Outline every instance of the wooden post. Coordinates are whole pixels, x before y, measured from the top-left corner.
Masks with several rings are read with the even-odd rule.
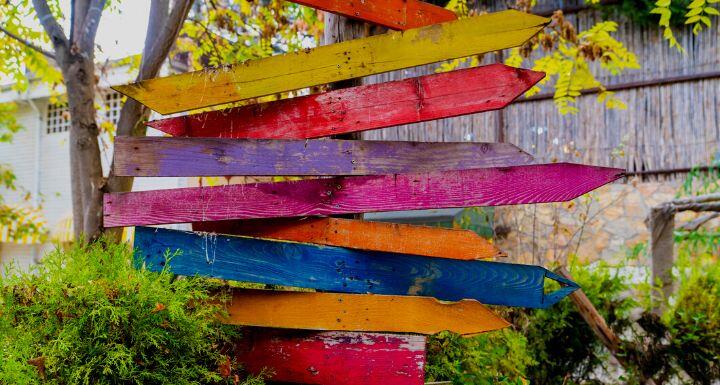
[[[620,363],[624,366],[624,359],[620,354],[620,341],[616,334],[610,329],[601,315],[581,289],[579,289],[568,296],[576,306],[579,313],[602,343]],[[567,279],[572,280],[572,276],[563,266],[554,271],[559,275]]]
[[[661,282],[662,296],[666,298],[672,294],[673,288],[671,270],[674,263],[674,223],[675,209],[671,203],[657,206],[651,209],[647,224],[651,235],[649,244],[652,268],[652,283]],[[663,298],[654,298],[653,312],[659,313],[662,309]]]
[[[495,113],[496,124],[495,141],[502,143],[506,142],[506,127],[504,109],[498,109]],[[504,59],[503,51],[497,51],[495,56],[497,63],[503,63]]]
[[[371,26],[361,21],[351,19],[324,11],[324,23],[325,25],[322,45],[328,45],[364,37],[369,36]],[[362,78],[356,78],[329,84],[329,90],[335,90],[352,87],[359,86],[363,84]],[[330,137],[340,139],[360,140],[363,135],[359,132],[344,134]],[[364,214],[349,214],[337,216],[342,218],[357,219],[362,219]]]

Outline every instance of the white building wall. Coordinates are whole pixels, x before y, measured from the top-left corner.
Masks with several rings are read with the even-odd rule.
[[[69,141],[69,132],[47,133],[45,120],[48,103],[48,98],[34,99],[38,112],[34,110],[29,102],[20,102],[17,116],[18,122],[25,128],[14,136],[13,142],[0,144],[0,163],[10,164],[17,177],[17,185],[34,194],[39,190],[42,207],[42,212],[50,233],[50,242],[43,245],[21,245],[0,243],[0,262],[4,263],[13,260],[22,267],[26,267],[39,260],[43,253],[53,248],[52,239],[67,231],[67,224],[72,216],[72,204],[70,180]],[[137,178],[133,189],[137,191],[143,190],[166,189],[187,186],[186,178]],[[22,200],[22,192],[0,191],[8,204],[33,204]],[[108,163],[112,156],[112,145],[109,149],[102,154],[103,168],[107,175]],[[148,135],[161,136],[161,132],[149,128]]]

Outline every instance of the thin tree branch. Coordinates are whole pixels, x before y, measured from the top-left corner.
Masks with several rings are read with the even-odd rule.
[[[32,0],[35,11],[41,24],[55,47],[62,46],[68,47],[68,40],[62,28],[52,14],[46,0]]]
[[[161,25],[162,29],[155,39],[146,39],[146,45],[137,79],[138,81],[155,77],[157,76],[177,37],[192,5],[193,0],[177,0],[171,6],[172,12],[166,14],[166,20],[153,19],[153,15],[163,14],[159,9],[155,13],[151,8],[148,32],[158,30]],[[146,132],[145,120],[149,118],[150,110],[133,99],[128,99],[122,107],[117,127],[116,136],[144,136]],[[132,190],[133,177],[117,177],[112,171],[112,164],[105,188],[106,192],[122,192]],[[115,229],[109,229],[105,232],[118,240],[122,234]],[[157,7],[167,2],[159,0],[154,0],[151,7]]]
[[[11,32],[2,26],[0,24],[0,31],[2,32],[11,38],[21,43],[29,48],[34,50],[43,55],[51,59],[55,60],[55,55],[50,52],[43,49],[37,45]]]
[[[70,32],[70,44],[77,44],[77,37],[81,35],[83,23],[88,12],[89,2],[91,0],[73,0],[71,5]]]
[[[82,52],[92,54],[94,50],[95,39],[106,0],[92,0],[85,16],[82,29],[82,34],[78,38],[78,46]]]
[[[678,226],[678,230],[689,231],[694,231],[696,230],[706,223],[718,217],[720,217],[720,213],[714,211],[714,213],[703,216],[692,221],[686,223],[679,227]]]
[[[142,53],[144,58],[149,56],[154,42],[160,34],[161,29],[167,21],[170,10],[169,11],[170,0],[152,0],[148,20],[148,29],[147,29]]]
[[[156,76],[162,64],[167,57],[182,27],[184,20],[186,19],[193,2],[192,0],[177,0],[171,6],[172,10],[168,15],[166,20],[162,23],[163,27],[149,50],[143,49],[148,55],[143,57],[138,77],[138,81],[148,79]]]

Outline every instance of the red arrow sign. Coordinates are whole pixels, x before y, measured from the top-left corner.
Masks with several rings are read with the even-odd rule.
[[[104,195],[104,226],[111,227],[259,218],[315,216],[356,213],[478,206],[489,206],[568,201],[623,176],[624,170],[565,163],[550,164],[412,174],[328,178],[287,182],[176,189],[108,194]]]
[[[378,84],[350,88],[319,94],[223,110],[152,121],[148,125],[174,136],[239,138],[252,139],[306,139],[374,129],[494,110],[503,108],[543,78],[544,73],[496,64],[485,66]]]
[[[273,373],[269,380],[302,384],[335,385],[422,385],[424,381],[425,347],[426,337],[414,335],[342,332],[317,332],[290,330],[243,328],[243,338],[238,344],[238,359],[249,373],[259,374],[265,369],[269,369]]]
[[[422,1],[414,0],[363,0],[359,1],[337,0],[293,0],[293,2],[329,12],[398,30],[405,30],[454,20],[458,18],[454,12]]]

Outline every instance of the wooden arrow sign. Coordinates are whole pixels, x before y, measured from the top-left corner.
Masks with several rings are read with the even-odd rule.
[[[327,331],[332,330],[378,332],[396,332],[426,334],[433,334],[446,330],[463,335],[472,335],[508,327],[508,323],[475,300],[465,300],[457,302],[442,302],[430,297],[358,294],[277,291],[244,289],[235,291],[232,302],[228,306],[229,316],[222,322],[239,325]]]
[[[555,303],[576,289],[577,285],[538,266],[479,261],[466,261],[401,254],[374,252],[290,242],[142,227],[137,227],[135,233],[135,247],[138,251],[137,257],[151,270],[161,270],[167,266],[175,274],[190,276],[198,275],[238,281],[317,289],[332,292],[427,296],[449,301],[475,299],[485,304],[545,308]],[[546,276],[568,285],[555,293],[545,294],[543,291]],[[180,251],[178,255],[168,256],[168,252]]]
[[[446,229],[433,227],[335,218],[282,218],[284,219],[205,222],[193,223],[193,230],[197,231],[291,241],[343,247],[363,250],[401,253],[443,258],[471,260],[506,256],[487,240],[470,230]]]
[[[318,139],[312,140],[252,140],[200,138],[118,137],[115,142],[116,159],[113,170],[117,176],[173,177],[245,175],[250,176],[300,175],[305,176],[369,175],[412,173],[521,165],[534,162],[531,156],[512,144],[504,143],[438,143],[370,141]]]
[[[247,327],[242,329],[242,339],[236,343],[236,358],[248,373],[257,375],[261,373],[270,374],[268,381],[298,384],[336,385],[424,385],[424,377],[426,337],[418,335],[342,332],[321,332],[256,328]]]
[[[212,69],[147,80],[129,85],[112,87],[116,90],[163,114],[185,111],[278,93],[446,60],[489,52],[518,46],[537,33],[548,23],[549,19],[511,10],[425,27],[369,37],[248,62],[232,66]]]
[[[510,67],[500,64],[464,69],[403,80],[343,89],[324,93],[216,111],[152,121],[148,125],[173,136],[234,138],[243,139],[307,139],[374,129],[500,109],[521,95],[544,77],[544,73]]]
[[[564,201],[570,200],[623,176],[624,170],[566,163],[550,164],[412,174],[377,176],[343,177],[273,183],[265,183],[104,194],[104,226],[110,227],[280,217],[324,216],[338,214],[480,206],[491,206]]]
[[[370,1],[324,0],[293,0],[293,2],[332,13],[397,30],[406,30],[454,20],[458,19],[454,12],[419,0],[374,0]]]

